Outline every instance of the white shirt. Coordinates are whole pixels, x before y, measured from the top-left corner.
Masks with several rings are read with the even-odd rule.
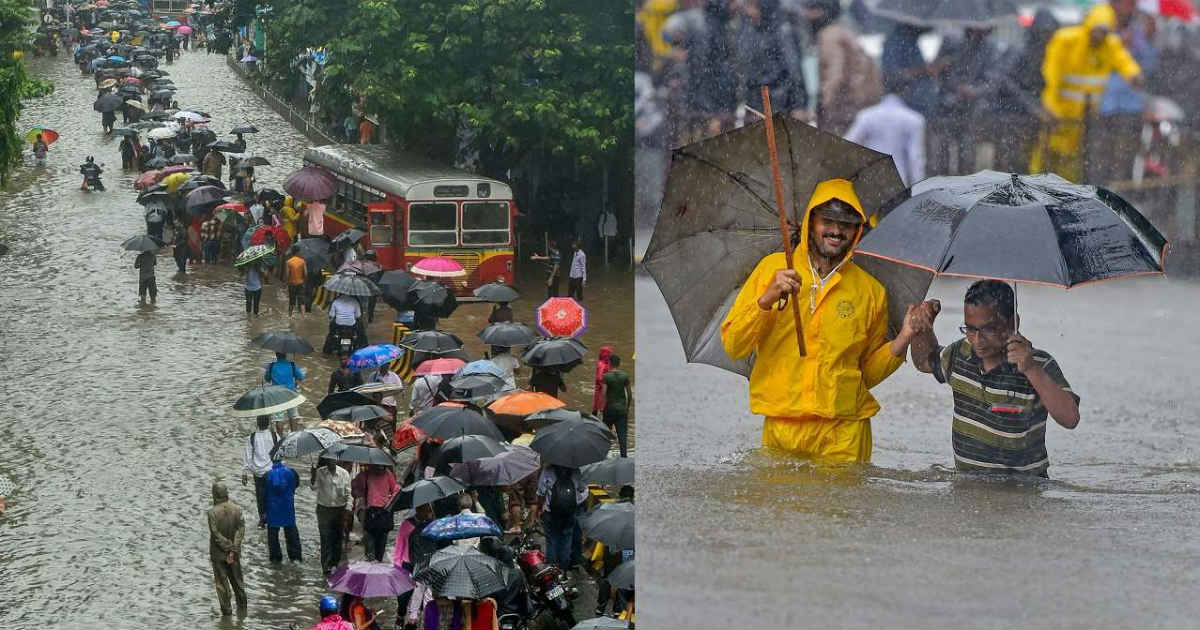
[[[872,149],[892,156],[901,177],[906,186],[911,186],[925,178],[925,120],[923,116],[910,108],[896,94],[886,94],[880,103],[860,111],[847,132],[845,138]]]
[[[545,512],[550,512],[550,494],[557,480],[557,476],[553,468],[547,467],[541,472],[537,484],[537,496],[542,498],[543,508]],[[589,491],[587,485],[583,483],[581,475],[578,469],[572,469],[571,476],[575,486],[576,496],[576,504],[582,504],[587,500]]]
[[[270,429],[257,431],[245,440],[244,457],[244,469],[257,477],[261,477],[271,470],[272,464],[270,454],[277,441]]]
[[[318,505],[329,507],[339,507],[344,508],[349,504],[351,479],[348,472],[339,466],[335,466],[331,474],[326,466],[321,466],[317,471],[313,486],[317,494],[316,500]]]
[[[403,380],[394,372],[389,370],[385,372],[381,371],[376,380],[381,383],[403,386]],[[389,395],[381,400],[381,403],[392,407],[396,407],[396,401],[394,397]]]
[[[508,389],[516,389],[514,372],[521,367],[521,361],[510,353],[505,353],[494,356],[489,360],[503,370],[505,383]]]
[[[428,408],[433,405],[434,395],[442,380],[442,376],[438,375],[424,375],[416,377],[413,381],[411,391],[410,408],[411,412],[415,414]]]
[[[338,325],[353,325],[362,314],[361,306],[358,300],[351,296],[342,295],[333,301],[329,308],[329,317]]]
[[[586,281],[586,256],[582,249],[581,249],[574,252],[569,275],[570,278],[580,278]]]

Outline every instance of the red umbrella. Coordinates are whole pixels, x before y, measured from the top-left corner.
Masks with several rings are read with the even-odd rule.
[[[439,358],[435,359],[429,359],[421,362],[413,372],[414,375],[446,375],[455,373],[467,363],[463,360],[455,358]]]
[[[547,300],[536,310],[536,324],[539,331],[543,334],[550,337],[578,337],[586,331],[587,325],[587,316],[586,309],[573,299],[568,297],[555,297]]]
[[[134,189],[141,190],[157,184],[165,175],[161,170],[152,170],[144,173],[138,177],[134,184]]]
[[[1148,5],[1149,12],[1154,13],[1170,18],[1176,18],[1188,22],[1195,22],[1200,15],[1197,11],[1193,3],[1189,0],[1159,0],[1146,3],[1139,3],[1139,5]]]
[[[251,245],[260,245],[266,243],[266,234],[274,234],[275,247],[276,251],[282,253],[286,252],[290,245],[290,239],[287,233],[283,228],[275,226],[263,226],[253,233],[251,239]]]
[[[121,79],[120,81],[122,84],[137,85],[141,85],[141,80],[136,77],[128,76]]]

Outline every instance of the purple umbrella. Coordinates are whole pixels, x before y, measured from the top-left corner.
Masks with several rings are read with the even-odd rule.
[[[413,590],[414,586],[409,571],[391,564],[362,561],[338,567],[328,578],[329,587],[334,591],[351,594],[360,597],[394,597]]]
[[[318,167],[306,166],[296,171],[288,177],[283,186],[288,193],[298,199],[308,201],[324,199],[331,197],[337,188],[336,180],[326,171]]]

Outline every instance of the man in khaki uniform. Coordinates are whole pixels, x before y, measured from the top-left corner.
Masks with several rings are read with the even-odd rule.
[[[231,615],[230,589],[236,598],[238,617],[244,617],[247,613],[247,600],[243,585],[243,577],[240,562],[241,549],[244,537],[244,522],[240,508],[229,499],[228,491],[222,483],[214,482],[212,487],[213,503],[207,514],[210,533],[210,557],[213,569],[215,586],[221,611],[223,616]]]

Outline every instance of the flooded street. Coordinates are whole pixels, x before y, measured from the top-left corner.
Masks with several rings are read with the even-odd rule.
[[[121,251],[121,241],[146,229],[131,187],[134,173],[121,173],[117,138],[102,136],[93,81],[61,56],[30,60],[30,73],[55,82],[54,94],[28,103],[20,125],[45,124],[63,135],[50,149],[47,167],[18,167],[6,192],[0,192],[0,239],[11,251],[0,259],[0,378],[6,383],[0,396],[0,471],[18,487],[0,527],[0,580],[5,592],[0,621],[4,627],[110,628],[221,627],[208,556],[207,511],[213,479],[225,481],[247,521],[243,563],[250,613],[240,628],[311,627],[323,588],[313,492],[308,489],[306,462],[292,462],[304,480],[295,500],[305,562],[272,567],[267,560],[264,530],[256,530],[253,487],[239,484],[243,447],[251,424],[226,415],[234,399],[259,382],[271,354],[248,344],[261,331],[290,327],[319,349],[327,328],[324,312],[288,319],[285,291],[276,278],[264,292],[262,317],[249,321],[244,314],[242,281],[227,263],[177,276],[169,248],[158,259],[158,307],[138,307],[133,253]],[[299,166],[306,140],[241,84],[219,55],[190,52],[166,68],[178,87],[178,103],[212,113],[217,134],[246,121],[263,132],[247,138],[250,150],[272,162],[256,169],[259,186],[280,188],[287,174]],[[631,275],[601,272],[595,262],[587,296],[591,327],[583,339],[592,353],[569,377],[568,405],[589,411],[596,351],[605,344],[627,359],[633,356]],[[310,400],[299,410],[306,421],[316,420],[315,404],[324,394],[333,361],[319,354],[298,359],[309,373],[300,390]],[[467,303],[442,325],[463,338],[472,357],[485,350],[474,334],[486,324],[488,305]],[[533,324],[533,311],[544,293],[540,269],[531,265],[518,286],[527,297],[514,304],[517,319]],[[78,167],[89,154],[105,165],[105,193],[80,193]],[[392,310],[380,303],[370,341],[390,343]],[[381,610],[391,625],[395,604]]]
[[[950,390],[907,364],[873,391],[884,409],[873,421],[873,465],[834,473],[760,451],[762,419],[749,414],[746,379],[705,365],[687,365],[664,301],[650,277],[640,273],[636,283],[640,382],[638,403],[645,418],[639,433],[640,623],[647,627],[1180,627],[1194,624],[1200,608],[1194,594],[1200,585],[1200,451],[1200,404],[1194,396],[1200,284],[1186,279],[1147,279],[1104,283],[1068,291],[1022,285],[1017,296],[1023,334],[1056,357],[1081,400],[1081,424],[1072,432],[1053,425],[1047,434],[1051,480],[1022,483],[984,480],[955,473],[950,444]],[[938,280],[929,293],[944,305],[935,330],[943,345],[957,338],[966,283]]]

